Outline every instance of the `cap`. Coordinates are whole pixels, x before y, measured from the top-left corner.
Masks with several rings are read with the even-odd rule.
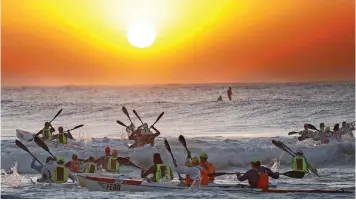
[[[256,163],[260,162],[259,158],[255,157],[254,156],[251,160],[251,163]]]
[[[111,151],[110,147],[105,147],[105,153],[110,153]]]
[[[196,156],[195,156],[191,158],[192,163],[195,164],[199,164],[200,162],[200,158]]]
[[[200,154],[200,158],[205,159],[209,158],[208,157],[207,153],[203,152]]]
[[[57,157],[56,159],[57,163],[64,162],[64,158],[62,157]]]

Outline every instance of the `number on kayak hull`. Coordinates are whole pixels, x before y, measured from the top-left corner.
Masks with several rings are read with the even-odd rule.
[[[107,186],[107,190],[112,191],[120,191],[120,186],[121,188],[120,184],[107,184],[106,188]]]

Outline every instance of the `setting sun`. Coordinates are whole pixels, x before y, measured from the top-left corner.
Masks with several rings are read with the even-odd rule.
[[[156,34],[153,28],[147,23],[141,22],[135,24],[130,27],[127,34],[128,40],[132,46],[139,48],[145,48],[151,46],[155,40],[156,36]]]

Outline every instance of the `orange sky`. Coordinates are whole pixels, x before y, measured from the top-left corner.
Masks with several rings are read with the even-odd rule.
[[[116,85],[182,83],[233,82],[325,81],[354,80],[355,72],[355,5],[353,0],[270,0],[266,1],[258,0],[129,0],[2,0],[1,33],[1,53],[2,82],[3,86],[58,85]],[[127,30],[132,22],[144,18],[153,26],[157,33],[157,39],[151,47],[143,49],[132,47],[127,40]]]

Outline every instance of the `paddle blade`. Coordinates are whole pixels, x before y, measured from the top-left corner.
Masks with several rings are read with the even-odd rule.
[[[293,132],[289,132],[288,135],[298,134],[298,132],[292,131]]]
[[[38,137],[37,136],[35,137],[34,138],[35,143],[46,151],[50,153],[52,155],[49,150],[48,146]]]
[[[15,142],[17,146],[27,152],[29,152],[28,148],[25,146],[23,146],[25,145],[18,140],[15,141]]]
[[[216,173],[208,173],[207,175],[210,177],[220,176],[224,175],[235,174],[239,172],[218,172]]]
[[[169,144],[167,140],[165,138],[164,140],[164,144],[167,150],[171,153],[171,149]]]
[[[272,140],[272,142],[275,146],[280,147],[280,143],[274,140]]]
[[[59,116],[63,109],[60,109],[53,119],[48,123],[51,123],[53,121]]]
[[[315,126],[311,124],[307,124],[308,128],[314,130],[318,130]]]
[[[298,141],[304,141],[306,139],[310,139],[308,138],[298,137]]]
[[[305,173],[300,171],[289,171],[282,174],[282,175],[293,178],[302,179],[305,175]]]
[[[122,110],[124,113],[128,118],[132,125],[134,123],[132,122],[128,112],[126,108],[125,108],[123,105]]]
[[[162,112],[157,118],[153,125],[151,126],[154,126],[161,118],[164,114],[164,112]]]
[[[138,119],[139,119],[142,124],[144,124],[137,112],[134,110],[133,111],[133,112]]]
[[[79,125],[71,129],[72,130],[74,130],[80,128],[84,126],[82,123],[81,125]]]
[[[129,127],[120,121],[118,119],[116,122],[121,125],[127,128]]]

